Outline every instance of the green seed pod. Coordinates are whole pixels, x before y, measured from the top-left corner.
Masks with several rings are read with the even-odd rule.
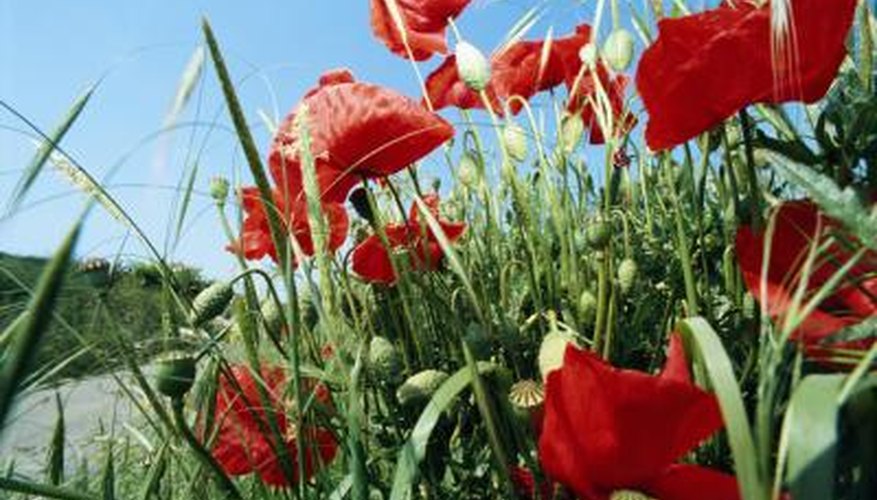
[[[219,176],[211,178],[210,182],[209,189],[211,196],[218,205],[225,205],[229,191],[229,181],[224,177]]]
[[[619,29],[611,33],[604,44],[603,51],[603,58],[612,69],[620,72],[626,70],[629,66],[633,56],[634,42],[633,36],[627,30]]]
[[[597,300],[593,293],[585,289],[582,293],[579,299],[578,306],[578,311],[581,322],[587,325],[592,325],[596,319],[597,304]]]
[[[197,327],[214,318],[222,314],[234,297],[234,293],[232,288],[227,282],[215,282],[198,294],[193,301],[192,310],[189,317],[191,324]]]
[[[625,258],[619,266],[617,273],[619,285],[623,294],[627,294],[632,288],[636,280],[638,272],[638,267],[635,261],[629,258]]]
[[[456,51],[456,63],[459,75],[467,87],[477,92],[485,90],[489,82],[491,72],[489,63],[483,54],[473,45],[465,41],[462,41],[457,44]]]
[[[478,174],[477,160],[473,153],[466,151],[461,158],[457,172],[457,177],[462,185],[468,188],[474,187],[477,181],[477,172]]]
[[[575,114],[568,114],[562,119],[561,126],[561,143],[564,153],[569,154],[573,152],[580,143],[584,133],[584,124],[580,116]]]
[[[527,135],[523,128],[515,123],[509,122],[503,129],[503,144],[510,157],[517,162],[521,162],[526,159],[528,152]]]
[[[196,374],[196,360],[191,356],[185,353],[179,352],[173,352],[159,359],[155,362],[156,368],[155,380],[158,391],[165,396],[176,399],[184,396],[192,388]]]
[[[543,379],[543,382],[547,380],[548,375],[553,371],[562,367],[567,347],[571,345],[576,345],[575,340],[571,335],[559,332],[549,332],[543,339],[539,349],[538,361],[539,369]]]
[[[601,219],[594,219],[588,226],[586,230],[587,238],[589,243],[594,249],[601,250],[607,246],[611,238],[609,225]]]
[[[376,336],[371,340],[369,349],[368,364],[369,369],[374,376],[381,382],[387,382],[392,383],[396,381],[402,369],[402,361],[398,350],[394,344],[384,337]]]
[[[397,400],[404,406],[416,403],[425,403],[440,386],[447,380],[449,376],[446,372],[432,369],[428,369],[420,372],[408,378],[397,390]]]

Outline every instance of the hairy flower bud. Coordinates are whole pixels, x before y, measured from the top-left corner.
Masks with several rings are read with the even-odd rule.
[[[215,282],[197,295],[193,302],[189,320],[192,325],[197,327],[222,314],[231,301],[234,295],[232,287],[227,282]]]
[[[528,151],[527,136],[523,128],[511,121],[504,127],[502,136],[504,146],[510,157],[514,160],[520,162],[526,159]]]
[[[397,390],[397,398],[403,406],[415,403],[425,403],[442,384],[448,379],[449,375],[445,372],[433,369],[429,369],[420,372],[408,378]]]
[[[562,119],[561,126],[560,140],[564,153],[569,154],[573,152],[579,144],[583,136],[584,130],[584,124],[580,116],[575,114],[568,114]]]
[[[578,304],[578,309],[580,321],[585,324],[589,325],[593,324],[596,318],[597,300],[593,293],[587,290],[584,290],[581,295]]]
[[[636,263],[633,259],[627,258],[620,263],[617,273],[619,285],[622,293],[625,294],[629,293],[635,283],[638,272],[638,268]]]
[[[211,196],[217,204],[224,205],[226,201],[229,191],[229,181],[224,177],[219,176],[213,177],[210,181],[209,190]]]
[[[634,41],[633,37],[627,30],[619,29],[612,32],[606,40],[603,47],[603,58],[606,62],[613,70],[621,72],[628,68],[633,57]]]
[[[467,87],[477,92],[485,90],[490,79],[490,66],[484,55],[473,45],[465,41],[461,41],[457,44],[456,51],[456,63],[459,75]]]
[[[402,361],[398,350],[394,344],[385,337],[376,336],[371,341],[369,349],[368,364],[369,369],[374,377],[380,382],[394,382],[400,374],[402,367]]]

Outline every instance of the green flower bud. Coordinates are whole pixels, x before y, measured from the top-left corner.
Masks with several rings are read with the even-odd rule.
[[[175,399],[183,397],[193,386],[196,373],[196,361],[193,357],[181,352],[173,352],[161,358],[156,361],[156,372],[155,377],[156,387],[161,394]]]
[[[561,126],[561,144],[564,152],[568,154],[572,153],[580,143],[584,132],[584,124],[580,116],[575,114],[568,114],[562,119]]]
[[[553,371],[562,367],[566,350],[569,345],[576,345],[575,340],[571,335],[559,332],[550,332],[543,338],[538,355],[538,363],[540,372],[544,381],[546,381],[549,374]]]
[[[404,406],[416,403],[425,403],[442,384],[448,379],[449,375],[445,372],[439,370],[429,369],[420,372],[408,378],[397,390],[397,400]]]
[[[224,205],[227,199],[229,191],[229,181],[224,177],[219,176],[211,178],[210,182],[209,189],[211,196],[217,204]]]
[[[189,318],[190,323],[197,327],[214,318],[222,314],[229,304],[234,296],[233,288],[227,283],[223,282],[215,282],[197,295],[193,301],[192,308]]]
[[[269,297],[262,301],[260,307],[261,315],[270,334],[276,337],[282,333],[285,326],[285,312],[283,306],[279,306],[273,298]]]
[[[609,226],[606,222],[601,219],[594,219],[588,226],[586,230],[587,238],[590,245],[594,248],[600,250],[604,249],[608,245],[611,236]]]
[[[473,153],[467,151],[462,155],[457,171],[457,177],[462,185],[468,188],[474,187],[477,181],[477,175],[478,171],[477,160]]]
[[[606,40],[603,49],[603,58],[612,69],[619,72],[626,70],[629,66],[633,56],[634,42],[633,36],[627,30],[619,29],[612,32]]]
[[[510,157],[514,160],[520,162],[526,159],[528,152],[527,135],[523,128],[515,123],[509,122],[503,129],[503,144]]]
[[[384,337],[376,336],[371,341],[369,349],[368,363],[369,369],[376,378],[381,382],[394,382],[398,377],[401,372],[402,366],[402,361],[398,350],[394,344]]]
[[[592,43],[587,43],[581,48],[579,52],[579,56],[580,60],[584,63],[586,67],[591,68],[595,67],[598,59],[598,51],[596,46]]]
[[[462,41],[457,44],[456,51],[456,63],[459,75],[467,87],[477,92],[485,90],[489,82],[491,72],[489,63],[483,54],[473,45],[465,41]]]
[[[623,294],[627,294],[632,288],[635,283],[638,271],[637,263],[633,259],[625,258],[619,266],[617,273],[620,288]]]
[[[585,289],[582,293],[579,299],[578,306],[579,317],[581,322],[587,325],[592,325],[596,319],[597,304],[597,300],[593,293]]]

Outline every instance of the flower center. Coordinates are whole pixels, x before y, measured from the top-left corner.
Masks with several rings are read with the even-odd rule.
[[[638,491],[630,490],[615,490],[610,496],[610,500],[655,500],[655,499],[645,494]]]

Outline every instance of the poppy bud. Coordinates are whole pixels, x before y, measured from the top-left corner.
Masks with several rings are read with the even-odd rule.
[[[632,288],[637,277],[638,269],[636,262],[633,259],[627,258],[620,263],[617,273],[619,285],[623,294],[627,294]]]
[[[473,45],[465,41],[462,41],[457,44],[456,51],[456,63],[458,72],[461,78],[467,87],[477,92],[485,90],[490,79],[490,66],[484,55]]]
[[[374,217],[368,197],[368,194],[365,188],[359,187],[352,191],[348,199],[353,206],[357,214],[364,219],[370,222],[374,222]]]
[[[210,182],[209,189],[211,196],[218,205],[224,205],[226,201],[229,191],[229,181],[224,177],[219,176],[211,178]]]
[[[273,336],[277,336],[281,333],[285,326],[285,314],[283,306],[278,306],[277,302],[272,298],[268,298],[262,302],[260,309],[262,317],[269,332]]]
[[[633,56],[634,40],[632,35],[627,30],[619,29],[611,33],[604,44],[603,51],[603,58],[612,69],[619,72],[626,70],[629,66]]]
[[[514,160],[520,162],[526,159],[528,151],[526,131],[515,123],[511,122],[504,127],[502,136],[504,146],[510,157]]]
[[[584,131],[584,124],[582,120],[578,115],[568,114],[563,119],[561,125],[561,142],[563,150],[566,154],[571,154],[581,141]]]
[[[394,344],[384,337],[376,336],[371,341],[369,349],[368,364],[370,370],[377,380],[381,382],[394,382],[401,372],[402,364],[398,350]]]
[[[397,390],[397,400],[404,406],[414,403],[425,403],[442,384],[448,379],[449,375],[445,372],[439,370],[429,369],[420,372],[408,378]]]
[[[578,305],[579,315],[581,322],[588,325],[593,324],[596,319],[597,301],[596,297],[590,291],[586,290],[580,296]]]
[[[601,219],[596,219],[589,224],[586,231],[588,242],[594,248],[600,250],[605,248],[608,244],[610,239],[609,226]]]
[[[183,397],[191,388],[194,382],[196,371],[196,362],[194,358],[185,353],[175,352],[167,355],[156,361],[156,370],[155,375],[156,387],[160,393],[168,397],[176,399]]]
[[[553,371],[562,367],[567,347],[571,345],[576,345],[574,339],[571,335],[555,331],[549,333],[543,338],[538,355],[538,363],[543,382],[547,380],[548,375]]]
[[[223,312],[231,301],[234,295],[233,289],[228,283],[222,282],[215,282],[197,295],[194,300],[192,306],[192,310],[189,316],[189,321],[193,326],[198,327],[223,313]]]
[[[598,57],[597,48],[593,43],[587,43],[580,49],[579,53],[579,57],[582,62],[588,68],[592,68],[596,66],[597,61]]]
[[[477,166],[477,160],[473,153],[467,151],[463,155],[460,160],[457,171],[457,176],[461,184],[467,188],[471,188],[476,184],[478,167]]]

